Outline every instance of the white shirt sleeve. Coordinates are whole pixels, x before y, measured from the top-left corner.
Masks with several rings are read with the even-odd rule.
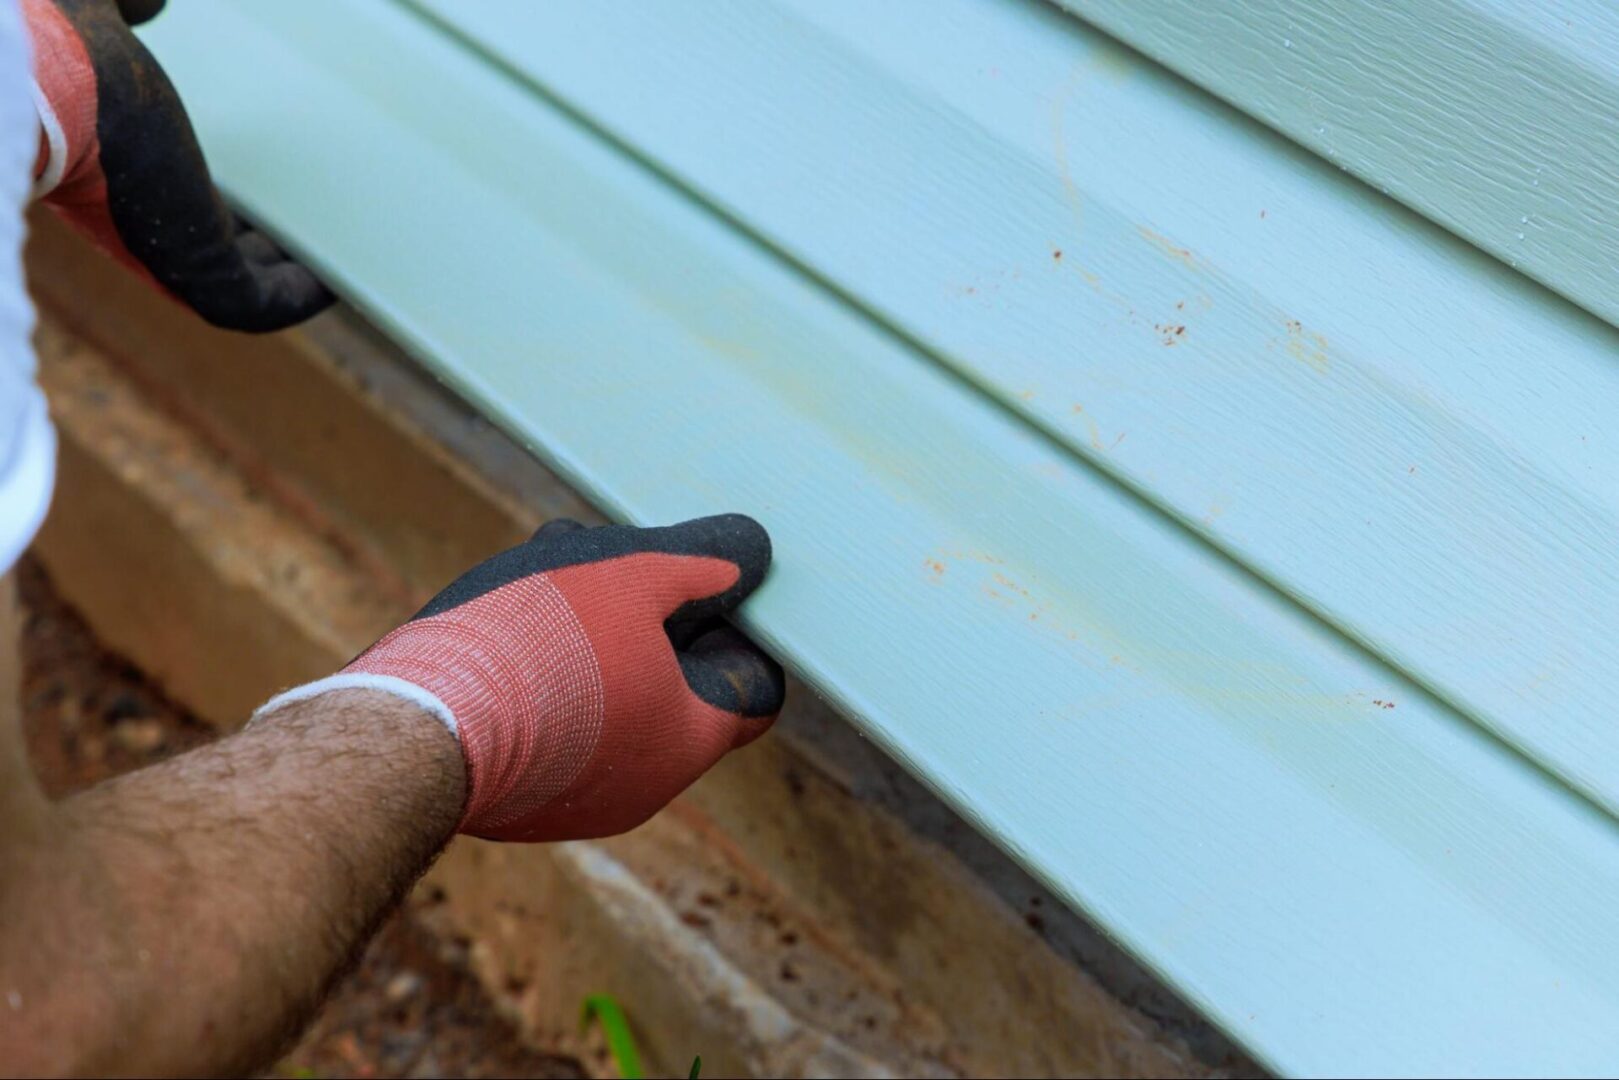
[[[34,312],[25,289],[21,259],[25,228],[23,212],[29,197],[40,129],[34,98],[26,34],[16,0],[0,0],[0,575],[6,572],[31,540],[45,514],[54,480],[55,439],[35,377],[35,362],[31,344]]]

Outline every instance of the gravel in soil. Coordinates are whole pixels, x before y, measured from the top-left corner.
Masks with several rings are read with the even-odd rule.
[[[276,1077],[581,1077],[586,1075],[575,1058],[531,1050],[497,1014],[484,990],[466,968],[464,946],[435,936],[422,917],[424,900],[416,899],[387,921],[357,967],[336,989],[298,1045],[265,1075]],[[52,795],[63,795],[202,744],[215,737],[215,731],[174,704],[136,668],[104,650],[80,618],[56,594],[36,561],[25,558],[18,568],[19,589],[25,614],[22,645],[25,736],[42,784]]]

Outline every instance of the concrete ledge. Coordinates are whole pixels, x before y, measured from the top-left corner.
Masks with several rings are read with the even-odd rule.
[[[229,726],[240,722],[271,688],[291,684],[343,661],[392,625],[401,606],[398,596],[353,569],[338,550],[303,528],[192,432],[152,405],[125,374],[48,318],[36,336],[43,381],[61,438],[58,492],[36,549],[65,598],[90,615],[105,642],[144,665],[170,693],[210,719]]]
[[[797,686],[777,733],[729,759],[649,826],[609,841],[532,848],[457,841],[422,886],[443,896],[431,909],[445,934],[468,939],[476,968],[502,1008],[547,1046],[570,1045],[582,995],[606,988],[624,1000],[654,1070],[680,1072],[700,1052],[710,1075],[1060,1075],[1193,1076],[1257,1071],[1191,1012]],[[29,259],[44,316],[39,340],[45,381],[63,437],[59,498],[37,548],[58,586],[109,643],[158,677],[175,698],[225,728],[278,687],[328,673],[404,616],[454,573],[558,513],[593,520],[594,512],[534,461],[442,392],[350,315],[327,316],[302,333],[255,340],[211,331],[139,286],[52,223],[42,220]]]

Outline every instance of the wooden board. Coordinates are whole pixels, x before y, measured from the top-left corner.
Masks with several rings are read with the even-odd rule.
[[[779,565],[746,614],[750,629],[943,796],[1277,1070],[1296,1073],[1604,1072],[1619,1055],[1619,928],[1607,914],[1619,877],[1616,821],[1547,770],[1559,733],[1527,725],[1517,746],[1492,736],[1513,720],[1475,704],[1516,700],[1494,666],[1515,661],[1490,590],[1511,589],[1518,618],[1536,620],[1542,596],[1580,614],[1594,636],[1562,647],[1608,648],[1591,603],[1611,587],[1610,564],[1522,523],[1535,507],[1457,502],[1540,473],[1543,518],[1576,508],[1599,528],[1612,448],[1563,443],[1611,404],[1600,327],[1187,88],[1130,62],[1075,22],[1026,4],[715,6],[702,20],[675,6],[572,6],[456,6],[454,27],[383,0],[218,0],[169,12],[150,38],[188,99],[224,183],[453,386],[621,518],[657,522],[729,508],[757,514],[777,538]],[[1555,342],[1553,372],[1517,398],[1495,340]],[[1325,567],[1342,576],[1383,574],[1385,616],[1360,623]],[[1344,514],[1369,492],[1405,500],[1384,540]],[[1583,652],[1549,689],[1582,709]],[[1161,325],[1184,299],[1204,317],[1166,346]],[[1547,561],[1497,563],[1502,528]],[[1437,473],[1443,496],[1403,497],[1397,487]],[[1608,774],[1569,760],[1556,766],[1596,791]],[[1447,333],[1484,352],[1461,375]],[[1400,307],[1419,287],[1435,299],[1427,321]],[[1174,160],[1163,139],[1199,151]]]

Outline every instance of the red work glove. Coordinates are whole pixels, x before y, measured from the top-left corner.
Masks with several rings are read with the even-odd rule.
[[[769,536],[753,519],[731,514],[649,529],[553,522],[524,544],[493,557],[458,579],[404,625],[384,637],[336,676],[287,692],[259,709],[255,721],[288,704],[336,689],[373,688],[408,697],[439,717],[459,738],[467,768],[468,796],[459,831],[491,839],[533,841],[589,838],[622,832],[643,823],[729,751],[763,734],[783,705],[784,681],[780,667],[722,620],[761,583],[770,562]]]
[[[311,272],[290,259],[265,236],[240,225],[218,195],[180,98],[156,61],[131,33],[128,22],[152,17],[163,4],[155,0],[22,0],[22,9],[33,45],[36,97],[45,145],[36,173],[36,194],[105,250],[136,269],[209,322],[230,329],[259,332],[279,329],[306,319],[329,305],[333,298]]]

